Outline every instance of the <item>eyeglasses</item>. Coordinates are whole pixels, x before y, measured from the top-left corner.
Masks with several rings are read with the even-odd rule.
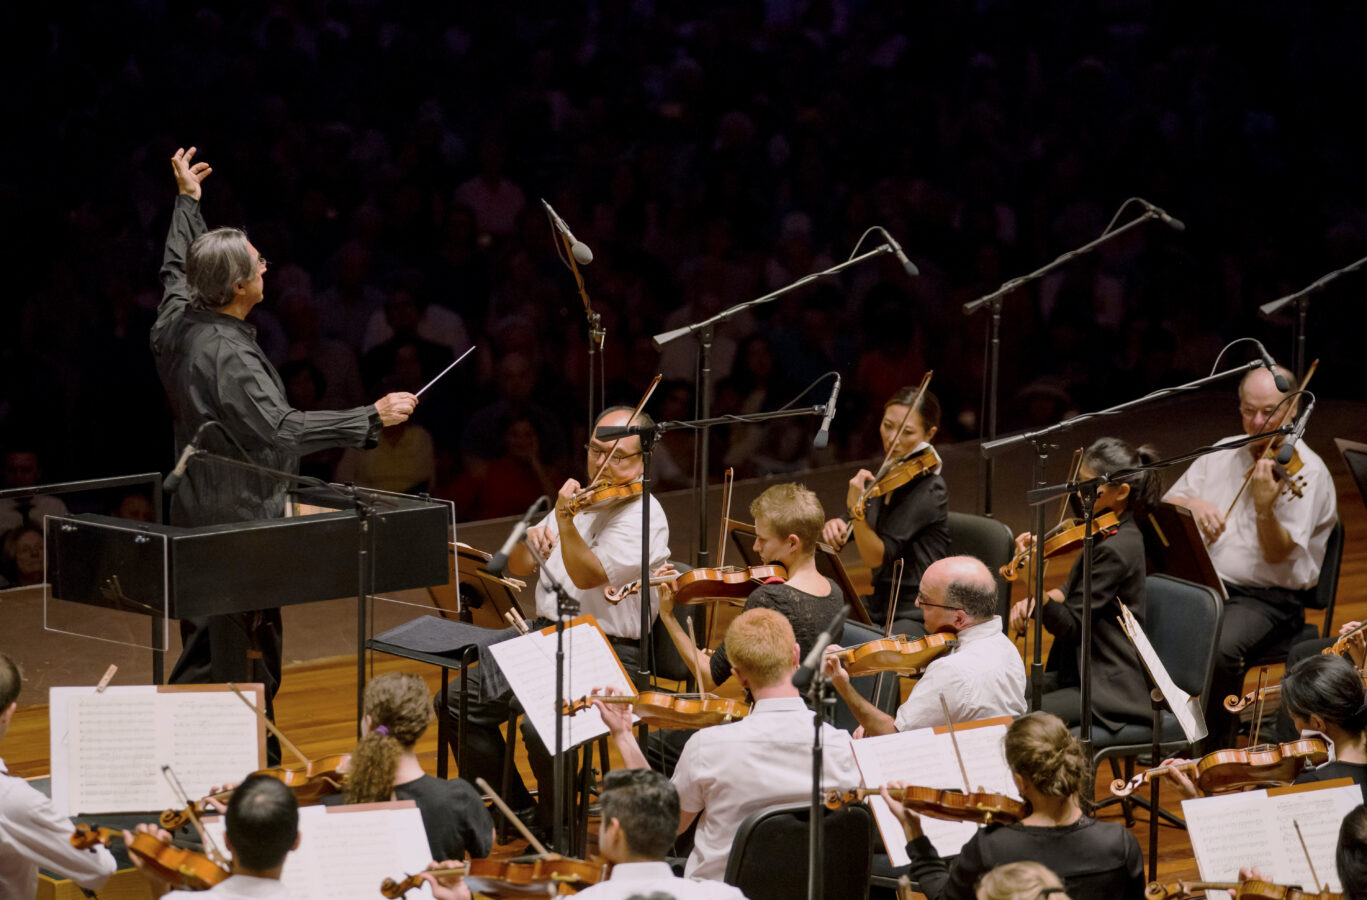
[[[926,599],[926,595],[918,590],[915,600],[915,605],[923,607],[933,607],[951,610],[959,610],[963,609],[962,607],[954,606],[932,602]]]
[[[1275,411],[1277,407],[1252,408],[1241,405],[1239,409],[1241,416],[1245,418],[1251,418],[1260,415],[1266,418],[1270,417]]]
[[[257,264],[260,271],[262,272],[266,271],[268,267],[268,263],[267,259],[263,256],[258,255]]]
[[[592,444],[585,444],[584,449],[592,459],[600,459],[608,453],[608,450]],[[631,458],[641,455],[642,450],[635,453],[627,454],[613,453],[609,460],[609,465],[619,465]]]

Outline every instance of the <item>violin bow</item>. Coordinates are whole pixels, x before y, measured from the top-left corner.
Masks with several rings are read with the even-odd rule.
[[[896,449],[897,443],[906,431],[906,426],[911,415],[919,409],[923,398],[933,374],[933,370],[928,370],[924,375],[911,404],[907,408],[901,420],[882,461],[870,484],[874,484],[887,473],[896,455]],[[844,538],[842,543],[848,543],[853,531],[853,517],[847,527]]]
[[[891,638],[903,580],[904,566],[904,559],[899,557],[894,563],[893,574],[893,586],[883,635],[886,640]],[[885,677],[889,672],[879,672],[875,679],[874,698],[882,698]]]
[[[264,711],[260,709],[247,698],[234,683],[228,682],[227,685],[238,698],[256,714],[268,731],[278,739],[283,747],[299,759],[307,767],[311,762],[278,728],[266,715]]]
[[[949,711],[945,697],[941,693],[939,699],[956,759],[963,779],[965,795],[972,792],[963,758],[960,751],[955,732],[955,723]]]
[[[727,467],[724,472],[723,479],[723,507],[721,523],[719,529],[717,560],[718,568],[724,568],[724,562],[728,533],[728,527],[734,484],[734,467]]]
[[[195,803],[190,800],[182,785],[169,764],[163,764],[161,768],[164,776],[176,797],[178,804],[183,804],[192,824],[199,835],[206,851],[206,855],[216,864],[226,869],[231,869],[231,863],[223,853],[217,844],[205,830],[195,810]]]
[[[1256,469],[1256,463],[1250,469],[1236,494],[1225,513],[1225,518],[1229,517]],[[1312,362],[1300,384],[1294,393],[1298,393],[1305,390],[1316,371],[1319,360],[1317,359]],[[1271,458],[1273,453],[1277,446],[1274,440],[1269,440],[1268,445],[1259,457],[1259,461]],[[1289,407],[1287,411],[1283,411],[1276,427],[1281,427],[1281,423],[1285,420]]]
[[[696,648],[686,661],[694,677],[700,697],[705,693],[705,686],[701,676],[701,671]],[[687,621],[687,628],[689,639],[695,649],[696,647],[696,637],[693,622],[693,618],[690,616]]]
[[[510,822],[521,834],[538,855],[544,859],[550,859],[554,857],[503,800],[489,785],[482,777],[475,777],[475,783],[493,802],[504,815],[506,820]]]
[[[1250,739],[1250,746],[1257,746],[1260,727],[1265,701],[1265,688],[1268,670],[1268,666],[1264,665],[1260,669],[1255,696],[1253,723]]]
[[[662,379],[662,374],[658,373],[654,377],[625,425],[630,426],[641,412]],[[613,453],[623,437],[619,437],[612,442],[608,451],[603,457],[598,469],[589,483],[589,487],[597,484]]]
[[[1320,881],[1314,866],[1313,860],[1307,846],[1297,820],[1293,818],[1293,826],[1295,830],[1312,877],[1313,882],[1317,891],[1328,891],[1328,884]]]

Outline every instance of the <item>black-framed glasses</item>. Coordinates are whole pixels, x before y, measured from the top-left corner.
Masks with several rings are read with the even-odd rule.
[[[915,600],[915,605],[925,607],[927,606],[951,610],[962,610],[962,607],[948,605],[933,602],[926,599],[926,595],[918,590]]]
[[[600,459],[608,454],[608,450],[604,449],[592,444],[585,444],[584,449],[592,459]],[[641,455],[642,451],[629,454],[613,453],[609,459],[609,464],[614,465],[618,465],[633,457]]]

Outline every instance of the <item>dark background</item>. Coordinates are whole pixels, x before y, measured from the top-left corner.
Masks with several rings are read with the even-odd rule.
[[[777,408],[830,369],[846,379],[830,450],[812,454],[813,421],[715,432],[714,470],[729,458],[743,478],[873,455],[882,400],[930,367],[945,410],[941,441],[978,436],[985,315],[962,316],[960,305],[1096,236],[1127,197],[1141,195],[1187,223],[1183,234],[1153,222],[1008,299],[1003,331],[1001,432],[1116,402],[1208,372],[1226,340],[1258,335],[1282,363],[1291,362],[1290,320],[1259,321],[1255,308],[1367,253],[1361,116],[1367,7],[1355,2],[645,2],[302,2],[60,4],[40,11],[9,5],[0,183],[7,265],[0,311],[0,447],[38,451],[45,482],[171,468],[169,416],[146,341],[159,294],[157,271],[174,192],[168,157],[190,143],[216,169],[204,188],[208,224],[244,226],[269,263],[265,303],[250,318],[302,404],[332,405],[345,375],[367,403],[388,389],[413,389],[458,348],[402,335],[369,355],[336,306],[350,290],[367,314],[440,307],[455,312],[479,351],[419,408],[437,460],[433,492],[456,499],[465,518],[508,513],[480,491],[481,480],[536,483],[578,473],[587,387],[584,313],[570,274],[559,261],[539,200],[548,198],[597,257],[582,273],[605,326],[609,401],[633,404],[654,372],[669,369],[652,409],[670,418],[691,414],[691,354],[662,363],[647,336],[768,291],[849,255],[866,226],[883,225],[904,245],[923,273],[911,281],[889,256],[772,304],[718,335],[715,412]],[[1323,396],[1362,397],[1361,274],[1314,297],[1308,356],[1322,360],[1314,388]],[[497,170],[526,205],[472,203],[474,180]],[[665,488],[688,482],[687,440],[666,447]],[[534,427],[539,476],[522,440],[504,441],[517,419]],[[327,350],[282,305],[317,310]]]

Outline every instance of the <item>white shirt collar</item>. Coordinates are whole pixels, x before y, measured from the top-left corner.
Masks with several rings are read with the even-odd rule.
[[[612,881],[645,880],[675,877],[668,863],[658,860],[651,861],[642,861],[617,863],[613,867],[608,880]]]

